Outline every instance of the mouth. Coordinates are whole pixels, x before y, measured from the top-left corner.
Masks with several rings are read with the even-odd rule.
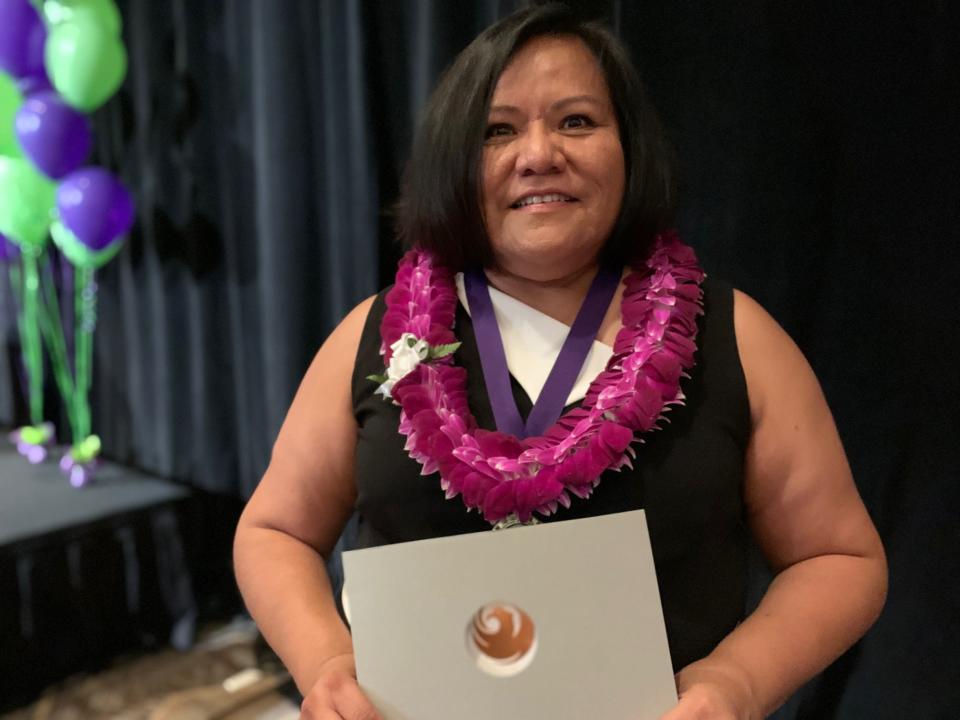
[[[577,202],[576,198],[565,194],[553,192],[548,193],[530,194],[522,197],[511,205],[511,209],[518,209],[526,207],[559,203],[568,203]]]

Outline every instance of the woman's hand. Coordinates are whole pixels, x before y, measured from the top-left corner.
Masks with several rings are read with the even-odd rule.
[[[687,691],[681,694],[678,705],[666,714],[662,716],[660,720],[745,720],[748,716],[739,714],[737,709],[721,688],[706,683],[702,683],[690,687]]]
[[[362,692],[357,682],[354,657],[351,652],[330,658],[320,667],[320,675],[307,695],[301,707],[301,720],[380,720],[381,716]]]
[[[679,702],[677,706],[662,716],[660,720],[760,720],[761,714],[754,706],[748,686],[743,680],[728,669],[705,659],[686,667],[676,676],[679,698]]]

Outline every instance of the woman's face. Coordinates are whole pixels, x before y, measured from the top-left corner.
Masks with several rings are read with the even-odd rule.
[[[500,270],[541,282],[565,278],[592,265],[616,222],[621,206],[625,182],[625,164],[614,107],[599,62],[583,42],[573,37],[541,37],[532,40],[518,51],[499,78],[492,97],[482,161],[482,203],[485,225]]]

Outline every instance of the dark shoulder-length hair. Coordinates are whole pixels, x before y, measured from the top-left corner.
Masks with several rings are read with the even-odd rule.
[[[411,151],[395,213],[397,235],[404,245],[432,251],[449,269],[460,270],[472,266],[492,267],[496,264],[483,219],[480,201],[481,160],[489,106],[496,82],[513,55],[532,38],[545,35],[569,35],[581,39],[597,57],[607,83],[618,121],[626,174],[625,191],[620,214],[603,252],[606,259],[631,265],[646,259],[654,236],[673,223],[675,196],[675,160],[657,116],[625,47],[609,30],[594,22],[584,22],[562,5],[550,4],[519,10],[486,29],[460,53],[441,78],[427,104]]]

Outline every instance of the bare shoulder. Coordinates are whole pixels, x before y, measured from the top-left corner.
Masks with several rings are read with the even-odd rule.
[[[368,316],[377,295],[375,295],[362,301],[350,311],[332,332],[321,346],[309,367],[291,407],[291,413],[296,409],[301,395],[305,393],[320,393],[327,398],[326,405],[349,401],[349,392],[353,366],[362,333]]]
[[[778,569],[810,556],[828,553],[865,555],[878,552],[879,541],[858,494],[832,415],[816,376],[799,348],[774,319],[756,301],[744,293],[734,291],[734,325],[750,403],[753,428],[746,458],[744,497],[749,522],[767,558]]]
[[[372,295],[359,303],[348,313],[334,330],[321,348],[320,353],[329,343],[334,343],[338,349],[348,349],[352,347],[355,353],[358,346],[361,335],[368,316],[377,296]],[[353,360],[353,354],[349,359]]]
[[[269,466],[245,509],[243,523],[280,530],[303,541],[325,555],[329,552],[352,510],[356,492],[353,476],[357,429],[352,407],[351,384],[354,363],[363,329],[376,295],[360,303],[346,315],[318,350],[299,387],[275,442]]]
[[[344,318],[340,326],[352,334],[355,334],[358,342],[363,328],[370,311],[378,295],[374,294],[365,299],[356,305]]]
[[[789,477],[791,468],[803,459],[804,450],[815,449],[803,446],[812,443],[819,445],[827,438],[822,437],[825,424],[829,427],[829,437],[837,435],[826,401],[813,371],[800,350],[786,332],[758,302],[745,293],[734,290],[734,323],[738,350],[746,381],[753,425],[750,453],[762,463],[753,469],[764,476]]]
[[[822,398],[819,385],[807,361],[798,347],[786,332],[766,310],[754,299],[742,291],[734,290],[734,324],[738,349],[747,384],[752,416],[755,423],[760,421],[765,411],[771,407],[771,403],[801,402]]]

